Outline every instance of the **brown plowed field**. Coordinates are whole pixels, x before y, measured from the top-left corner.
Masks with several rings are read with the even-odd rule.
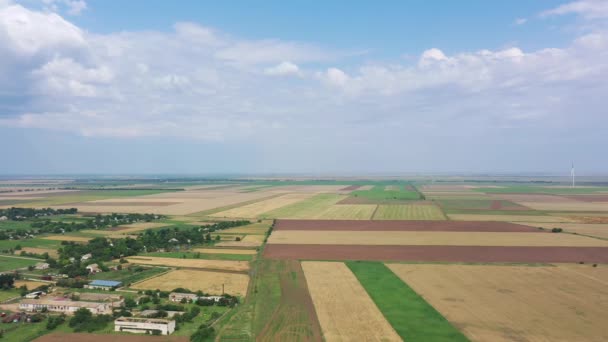
[[[140,335],[134,334],[130,335],[106,334],[73,333],[74,334],[58,333],[54,333],[37,338],[34,342],[64,342],[68,341],[89,342],[188,342],[190,338],[183,336],[152,336],[144,334]]]
[[[464,232],[539,232],[539,230],[534,228],[518,224],[507,222],[459,221],[433,221],[387,220],[378,221],[366,220],[277,220],[275,225],[274,230],[299,230],[330,231],[441,231]]]
[[[562,262],[566,263],[583,261],[589,263],[608,263],[608,247],[526,247],[478,246],[398,246],[332,245],[294,245],[272,244],[267,246],[264,251],[264,257],[274,259],[336,260],[365,260],[390,261],[458,262],[523,262],[527,263]]]

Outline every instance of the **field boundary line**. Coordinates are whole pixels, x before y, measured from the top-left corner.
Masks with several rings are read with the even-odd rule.
[[[143,279],[133,283],[131,283],[129,287],[137,284],[141,282],[156,278],[157,277],[164,275],[171,272],[175,270],[174,268],[171,268],[163,272],[148,278]],[[125,287],[120,287],[123,288]]]
[[[370,220],[375,220],[375,217],[378,210],[380,206],[381,205],[377,204],[370,218]]]

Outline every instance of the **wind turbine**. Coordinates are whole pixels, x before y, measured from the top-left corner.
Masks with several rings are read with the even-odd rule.
[[[571,185],[573,189],[575,186],[575,171],[574,164],[572,161],[571,171],[572,185]]]

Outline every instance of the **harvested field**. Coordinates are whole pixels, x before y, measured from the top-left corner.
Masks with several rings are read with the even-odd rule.
[[[166,223],[150,222],[140,222],[138,223],[137,223],[110,228],[109,230],[112,231],[123,233],[139,232],[148,229],[158,228],[170,225]]]
[[[537,202],[552,203],[569,202],[573,202],[567,198],[563,196],[546,194],[510,194],[506,193],[504,194],[490,194],[491,198],[506,200],[514,202]]]
[[[160,202],[156,201],[152,202],[142,201],[108,201],[104,200],[102,201],[95,201],[78,203],[77,205],[82,207],[91,206],[103,206],[118,207],[122,206],[133,207],[148,207],[165,206],[174,205],[182,202]]]
[[[202,269],[210,269],[232,271],[249,271],[249,263],[245,261],[210,260],[196,259],[182,259],[158,257],[149,257],[135,256],[126,258],[131,264],[155,265],[171,267],[197,268]]]
[[[325,210],[310,218],[321,219],[342,219],[365,220],[369,220],[372,216],[377,207],[376,205],[333,205]]]
[[[393,220],[371,221],[341,220],[286,220],[282,219],[276,221],[274,231],[293,230],[334,231],[425,231],[484,232],[537,232],[537,230],[524,225],[507,222],[459,221],[415,221]]]
[[[303,270],[299,262],[295,260],[289,260],[278,265],[275,271],[278,275],[280,287],[280,300],[277,307],[269,316],[265,317],[267,322],[256,338],[256,341],[322,341],[322,333],[311,296],[309,292]]]
[[[562,228],[564,231],[583,235],[592,236],[608,239],[608,224],[596,224],[574,223],[547,223],[521,222],[532,227],[541,227],[550,230],[553,228]]]
[[[142,335],[134,334],[123,335],[115,334],[102,334],[80,333],[74,333],[70,334],[66,333],[54,333],[45,335],[34,340],[34,342],[64,342],[68,341],[89,342],[190,342],[189,337],[183,336],[153,336],[146,334],[140,334]]]
[[[265,213],[264,217],[279,218],[294,218],[309,219],[315,217],[346,197],[346,196],[331,194],[318,194],[308,199]]]
[[[568,196],[563,196],[571,199],[586,202],[608,202],[608,195],[566,195]]]
[[[591,224],[608,224],[608,216],[601,216],[597,215],[595,216],[570,216],[570,217],[573,221],[582,223]]]
[[[261,244],[264,241],[265,237],[264,235],[247,235],[241,240],[244,242],[257,242]]]
[[[18,288],[25,285],[30,291],[44,285],[50,285],[50,283],[46,282],[35,281],[25,280],[16,280],[14,283],[14,288]]]
[[[608,241],[569,234],[558,234],[539,231],[535,233],[526,232],[522,233],[516,232],[433,232],[411,231],[360,231],[356,233],[348,231],[279,231],[274,231],[268,240],[268,244],[321,245],[381,245],[426,246],[550,246],[577,247],[608,247]]]
[[[500,266],[478,265],[434,265],[390,264],[389,267],[403,280],[473,341],[599,341],[608,340],[608,331],[605,327],[605,323],[608,319],[608,302],[600,299],[608,297],[606,282],[594,277],[586,276],[567,268],[555,267]],[[586,265],[580,265],[586,272],[605,273],[605,266],[594,269]]]
[[[256,250],[248,249],[237,249],[233,248],[231,249],[223,248],[225,249],[219,248],[195,248],[191,251],[206,254],[230,254],[249,255],[253,255],[257,253],[257,251]]]
[[[386,320],[355,276],[344,263],[328,262],[303,262],[302,265],[308,286],[323,333],[324,340],[328,342],[337,341],[401,341],[400,337]]]
[[[307,193],[296,193],[294,194],[288,194],[257,202],[243,206],[212,214],[209,216],[222,217],[253,218],[260,216],[264,216],[263,214],[269,211],[273,210],[305,200],[313,196],[313,194]]]
[[[508,214],[501,215],[471,214],[447,214],[448,218],[452,220],[461,221],[489,221],[524,222],[575,222],[575,220],[566,217],[552,216],[530,215],[506,215]]]
[[[84,243],[87,242],[93,238],[87,237],[78,236],[62,235],[50,235],[52,236],[47,236],[42,238],[42,239],[59,241],[67,241],[80,242]]]
[[[23,248],[19,251],[15,251],[15,254],[19,254],[20,252],[24,251],[28,253],[32,253],[40,255],[43,255],[44,253],[48,253],[50,257],[56,258],[59,256],[58,252],[56,249],[48,248],[26,247],[21,247]]]
[[[221,241],[223,242],[216,243],[215,246],[218,247],[234,247],[249,248],[253,248],[261,246],[262,243],[258,242],[250,241]]]
[[[520,204],[532,208],[536,210],[547,211],[574,211],[595,212],[593,211],[602,212],[608,212],[608,202],[583,202],[573,201],[571,202],[560,202],[556,203],[546,202],[517,202]]]
[[[318,245],[268,244],[264,250],[264,257],[272,259],[334,260],[360,260],[393,261],[438,262],[450,262],[483,263],[489,262],[504,263],[514,262],[533,263],[562,262],[566,263],[583,261],[589,263],[608,263],[608,248],[604,247],[532,247],[474,246],[393,246],[337,245]]]
[[[407,204],[405,205],[379,205],[378,208],[373,217],[374,220],[445,220],[445,217],[441,209],[432,204]]]
[[[134,289],[152,290],[159,289],[163,291],[171,291],[177,288],[185,288],[195,292],[199,290],[212,295],[222,295],[222,286],[224,286],[225,293],[233,295],[246,296],[249,279],[249,275],[221,272],[215,272],[195,270],[177,270],[136,283],[130,287]]]
[[[440,200],[438,201],[440,205],[444,210],[453,211],[464,211],[471,210],[478,211],[489,210],[496,211],[500,210],[509,211],[526,211],[531,209],[513,202],[505,200],[491,199],[487,200]]]

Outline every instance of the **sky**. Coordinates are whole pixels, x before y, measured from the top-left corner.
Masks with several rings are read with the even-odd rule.
[[[573,161],[579,174],[608,174],[608,0],[466,1],[228,1],[0,0],[0,174],[144,174],[291,173],[332,174],[467,173],[532,173],[568,174]]]

